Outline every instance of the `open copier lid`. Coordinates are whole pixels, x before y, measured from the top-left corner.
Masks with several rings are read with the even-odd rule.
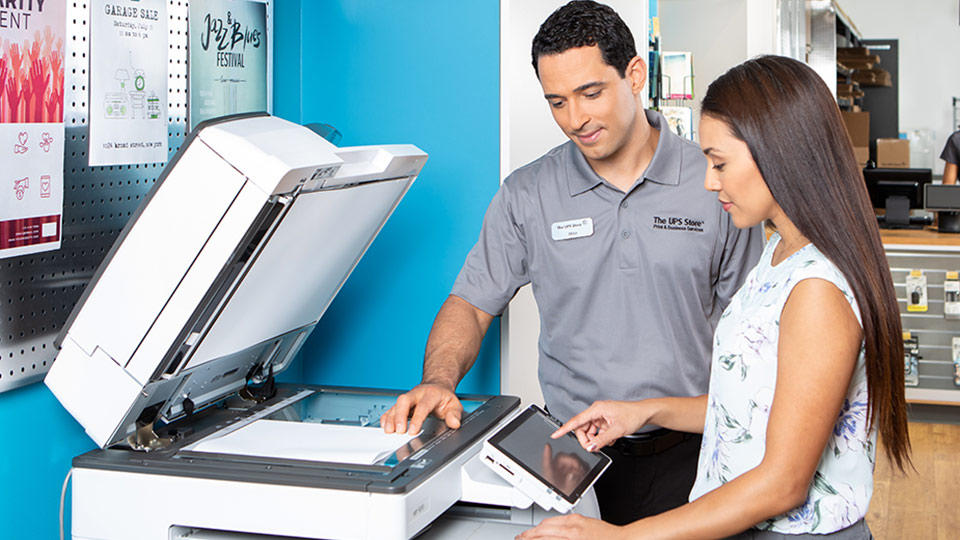
[[[191,133],[113,247],[76,306],[58,339],[60,351],[44,382],[101,448],[127,441],[133,447],[138,430],[160,418],[166,423],[264,380],[285,369],[422,168],[428,156],[413,145],[338,148],[309,129],[275,117],[261,114],[229,117],[204,123]]]

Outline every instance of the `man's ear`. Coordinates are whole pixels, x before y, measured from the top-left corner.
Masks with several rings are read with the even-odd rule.
[[[631,84],[631,88],[634,95],[638,95],[642,92],[648,76],[647,66],[641,56],[637,55],[631,59],[626,68],[625,77],[629,79]]]

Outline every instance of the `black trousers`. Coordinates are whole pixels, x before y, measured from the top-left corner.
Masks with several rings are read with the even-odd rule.
[[[661,452],[643,456],[629,455],[614,447],[607,447],[602,451],[612,459],[611,465],[594,485],[602,518],[608,523],[622,525],[681,506],[686,503],[695,480],[702,435],[689,434],[685,440]]]

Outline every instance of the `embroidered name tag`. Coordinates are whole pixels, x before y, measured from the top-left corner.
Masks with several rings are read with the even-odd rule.
[[[593,222],[592,218],[581,218],[573,220],[553,223],[551,227],[552,239],[556,241],[591,236],[594,232]]]

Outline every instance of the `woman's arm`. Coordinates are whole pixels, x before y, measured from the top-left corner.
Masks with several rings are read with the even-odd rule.
[[[705,418],[707,395],[692,397],[680,397],[656,398],[632,402],[628,401],[598,401],[563,425],[551,437],[558,438],[571,431],[575,434],[583,447],[590,451],[595,451],[612,443],[619,438],[636,432],[644,426],[651,424],[674,430],[702,434]]]
[[[654,402],[656,408],[648,423],[677,431],[692,433],[702,433],[704,429],[705,418],[707,406],[707,395],[691,397],[671,397],[648,400]]]
[[[806,279],[795,286],[781,314],[776,388],[766,433],[765,457],[757,467],[684,506],[631,524],[622,529],[611,529],[609,525],[577,516],[566,516],[545,521],[535,529],[526,532],[521,538],[587,538],[600,532],[607,538],[722,538],[742,531],[764,520],[788,511],[804,503],[813,476],[836,421],[848,388],[858,356],[862,339],[860,326],[850,306],[839,289],[825,280]]]

